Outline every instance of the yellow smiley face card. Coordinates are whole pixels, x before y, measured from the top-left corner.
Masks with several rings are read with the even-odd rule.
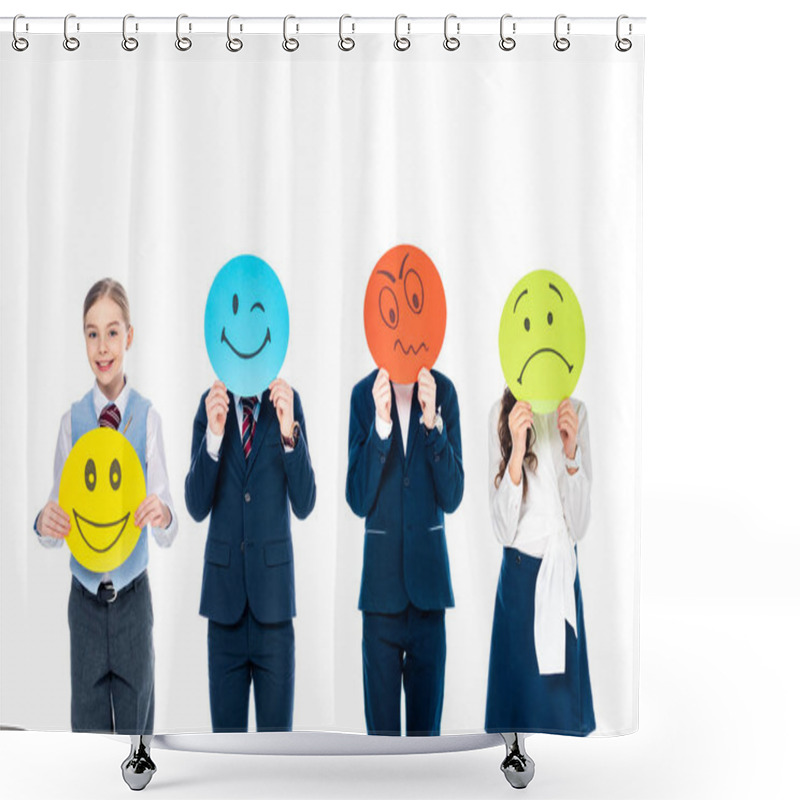
[[[110,428],[102,427],[89,431],[75,443],[64,465],[59,488],[59,504],[70,517],[71,528],[66,541],[75,559],[88,570],[101,573],[110,571],[120,566],[133,552],[141,531],[134,523],[135,511],[146,496],[145,476],[136,451],[124,435]]]

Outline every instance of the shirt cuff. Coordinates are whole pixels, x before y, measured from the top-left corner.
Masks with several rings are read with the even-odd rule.
[[[387,422],[382,419],[376,412],[375,421],[375,429],[380,439],[385,440],[391,435],[393,424],[391,420]]]
[[[218,435],[211,431],[210,427],[207,427],[206,432],[206,449],[208,454],[214,461],[218,461],[220,448],[224,434]]]

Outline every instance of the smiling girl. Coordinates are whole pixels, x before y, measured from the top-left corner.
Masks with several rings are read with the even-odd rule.
[[[143,530],[131,555],[117,568],[105,574],[90,571],[71,557],[72,582],[68,609],[71,649],[71,722],[73,731],[130,733],[131,753],[122,766],[124,779],[134,789],[142,789],[149,781],[156,768],[149,756],[149,743],[153,729],[154,699],[154,657],[152,639],[153,614],[147,571],[148,551],[147,525],[160,547],[170,546],[178,528],[169,489],[159,415],[148,401],[129,386],[124,369],[125,356],[134,339],[127,294],[117,281],[107,278],[94,284],[84,300],[83,327],[88,362],[95,377],[94,386],[62,416],[56,448],[53,487],[48,501],[38,515],[33,527],[42,546],[59,548],[71,530],[70,516],[57,503],[62,470],[70,451],[82,435],[97,427],[110,427],[124,434],[136,450],[145,472],[148,494],[135,511],[135,525]]]

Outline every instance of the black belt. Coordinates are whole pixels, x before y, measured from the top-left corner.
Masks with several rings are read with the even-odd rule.
[[[137,588],[147,577],[147,573],[145,569],[140,575],[121,589],[116,589],[111,581],[107,581],[101,582],[95,595],[88,590],[73,575],[73,580],[85,595],[94,599],[102,603],[109,604],[114,603],[119,596]]]

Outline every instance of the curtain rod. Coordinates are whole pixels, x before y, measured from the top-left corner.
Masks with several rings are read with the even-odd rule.
[[[341,28],[346,34],[393,32],[398,23],[403,32],[418,35],[432,34],[441,35],[445,17],[365,17],[346,15],[342,21],[337,17],[289,17],[289,28],[293,33],[308,34],[338,34]],[[572,35],[591,34],[615,35],[618,18],[572,17],[560,15],[559,24]],[[501,17],[459,17],[451,15],[449,22],[450,28],[456,35],[497,34]],[[285,17],[235,17],[231,24],[237,33],[256,34],[280,34],[284,32]],[[555,17],[519,17],[507,16],[505,22],[506,28],[512,35],[553,34]],[[83,17],[75,15],[69,19],[70,30],[85,33],[119,33],[122,29],[122,17]],[[181,18],[181,28],[192,34],[223,34],[227,31],[228,17],[201,17],[186,15]],[[64,32],[64,17],[33,17],[21,16],[17,22],[17,33],[44,34]],[[138,17],[134,16],[128,18],[127,27],[128,32],[176,32],[176,17]],[[646,19],[642,17],[624,17],[622,35],[643,34]],[[2,17],[0,21],[0,31],[10,33],[13,28],[13,17]]]

